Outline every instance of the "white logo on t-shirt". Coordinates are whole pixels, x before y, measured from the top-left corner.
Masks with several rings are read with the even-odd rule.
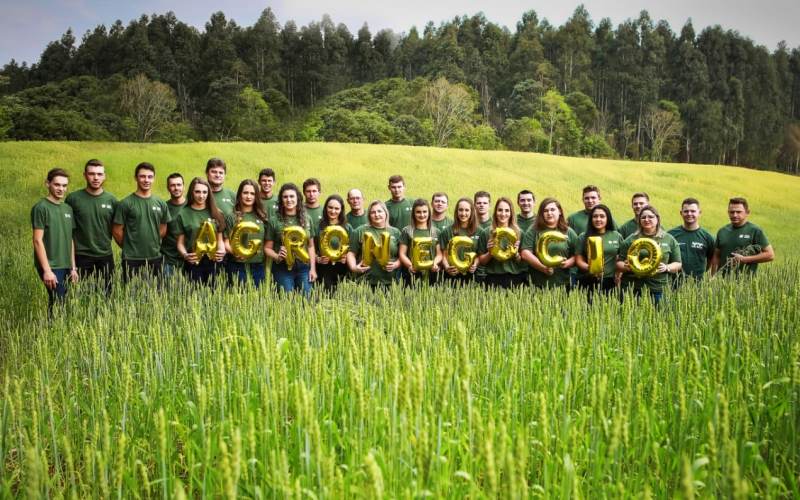
[[[751,235],[747,234],[740,234],[739,237],[741,239],[750,239],[751,237]]]
[[[701,242],[691,242],[691,247],[695,249],[705,249],[705,244]]]
[[[152,207],[152,210],[161,212],[161,207],[156,205]]]
[[[71,218],[71,214],[67,213],[64,214],[65,218]]]

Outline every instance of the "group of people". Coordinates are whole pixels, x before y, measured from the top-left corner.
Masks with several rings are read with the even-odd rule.
[[[136,191],[120,201],[104,190],[105,168],[101,160],[89,160],[84,167],[85,188],[68,194],[69,173],[58,167],[47,172],[47,196],[34,205],[31,212],[35,266],[47,290],[50,305],[65,295],[67,282],[94,275],[109,289],[114,271],[112,239],[122,248],[122,277],[126,283],[135,273],[144,277],[168,276],[181,271],[193,282],[212,284],[220,274],[229,282],[250,283],[258,287],[266,280],[266,265],[279,290],[309,292],[316,282],[331,290],[342,280],[360,276],[375,287],[401,280],[407,283],[424,282],[480,283],[488,287],[506,288],[531,284],[537,287],[580,287],[596,293],[629,287],[637,294],[647,291],[657,303],[675,277],[702,279],[706,272],[756,270],[757,265],[774,259],[774,251],[762,229],[747,220],[750,212],[746,198],[731,198],[728,205],[729,222],[713,236],[700,225],[700,202],[692,197],[682,201],[680,213],[684,223],[666,232],[659,213],[644,192],[635,193],[630,201],[634,217],[618,225],[595,185],[582,188],[583,209],[566,216],[558,199],[547,197],[537,205],[532,190],[519,191],[515,205],[507,196],[496,199],[493,210],[490,192],[482,191],[456,201],[451,219],[448,215],[450,200],[444,192],[433,193],[431,200],[406,198],[404,177],[395,174],[388,180],[389,201],[374,200],[365,207],[363,195],[356,187],[347,193],[347,208],[342,197],[334,193],[323,201],[320,181],[310,177],[300,186],[285,182],[275,194],[276,174],[271,168],[260,170],[257,180],[243,179],[235,192],[226,187],[226,162],[216,157],[206,162],[205,177],[194,177],[186,187],[182,174],[170,174],[166,181],[170,199],[165,201],[152,193],[157,171],[152,164],[144,162],[135,167]],[[660,261],[653,274],[642,276],[632,273],[627,251],[638,238],[652,238],[660,247]],[[335,261],[320,251],[320,236],[328,226],[342,226],[349,237],[348,251]],[[467,267],[457,268],[447,250],[454,237],[467,237],[473,241],[474,256]],[[251,223],[248,238],[259,246],[245,258],[233,250],[233,229],[242,222]],[[304,227],[307,262],[292,258],[284,229]],[[412,253],[417,238],[430,238],[432,265],[417,270]],[[555,230],[564,236],[547,246],[549,255],[560,259],[556,265],[542,260],[537,244],[542,235]],[[387,260],[367,258],[365,244],[371,238],[386,244]],[[213,228],[214,252],[198,252],[198,239],[209,224]],[[512,234],[510,258],[498,258],[499,233]],[[603,266],[590,266],[589,240],[598,245],[601,239]]]

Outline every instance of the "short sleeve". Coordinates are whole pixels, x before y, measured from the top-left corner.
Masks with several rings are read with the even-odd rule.
[[[31,213],[32,229],[46,229],[47,225],[47,212],[41,204],[37,204],[32,208]]]

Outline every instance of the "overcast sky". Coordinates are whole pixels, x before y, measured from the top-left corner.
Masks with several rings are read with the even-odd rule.
[[[269,2],[250,0],[229,0],[225,2],[206,0],[141,0],[134,2],[114,2],[106,0],[0,0],[0,66],[11,60],[36,62],[48,42],[59,38],[71,26],[79,42],[85,31],[99,24],[111,25],[118,18],[125,24],[143,14],[175,12],[178,18],[201,29],[212,13],[220,10],[243,26],[253,25],[264,8],[270,5],[281,24],[291,19],[302,25],[329,13],[335,23],[344,22],[354,34],[365,21],[373,33],[388,27],[397,32],[405,32],[412,26],[422,27],[431,19],[436,24],[460,15],[483,12],[489,20],[513,29],[524,11],[532,9],[555,26],[561,25],[580,2],[500,0],[483,1],[425,0],[405,0],[390,2],[359,0],[278,0]],[[616,24],[628,18],[637,17],[641,9],[647,9],[654,20],[666,19],[677,33],[690,17],[698,33],[706,26],[718,24],[727,29],[733,29],[772,50],[784,39],[790,48],[800,46],[800,0],[673,0],[669,2],[652,0],[586,0],[584,4],[596,23],[607,16]]]

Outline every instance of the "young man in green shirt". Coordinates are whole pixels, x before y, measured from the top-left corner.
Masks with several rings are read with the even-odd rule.
[[[516,222],[520,229],[520,232],[524,235],[534,223],[537,215],[534,213],[535,201],[535,197],[532,191],[526,189],[519,192],[517,196],[517,202],[520,212]]]
[[[236,194],[232,191],[224,187],[224,183],[226,176],[227,165],[221,158],[212,158],[208,160],[205,171],[208,183],[211,187],[212,193],[217,207],[226,218],[233,215],[236,198]]]
[[[682,271],[681,276],[690,277],[697,279],[702,279],[706,271],[711,265],[713,259],[715,246],[714,237],[700,225],[701,210],[699,201],[694,198],[687,198],[682,202],[680,214],[683,220],[683,224],[669,230],[668,233],[674,237],[678,243],[680,249],[682,264]]]
[[[405,197],[405,187],[404,178],[400,175],[392,175],[388,181],[388,188],[391,194],[391,198],[384,203],[389,213],[389,225],[401,230],[412,222],[411,209],[413,202]]]
[[[649,195],[644,192],[638,192],[633,194],[631,201],[631,207],[634,214],[633,218],[622,224],[617,230],[624,238],[626,238],[638,231],[637,217],[640,210],[649,204]]]
[[[161,253],[164,259],[163,266],[163,271],[166,278],[170,276],[183,267],[183,260],[179,254],[177,247],[177,237],[179,233],[179,229],[177,225],[177,218],[180,211],[186,204],[186,198],[184,195],[184,179],[180,173],[171,173],[167,179],[167,188],[171,198],[167,202],[167,207],[171,219],[167,227],[167,233],[164,237],[161,244]]]
[[[491,227],[492,221],[490,210],[491,206],[491,195],[486,191],[479,191],[474,194],[473,200],[478,220],[479,228],[484,229]]]
[[[155,177],[155,168],[151,163],[143,162],[135,168],[136,191],[118,203],[113,220],[112,233],[116,242],[122,249],[122,260],[123,280],[127,283],[135,273],[157,277],[161,274],[162,267],[161,242],[167,231],[167,225],[170,221],[170,213],[166,203],[158,197],[152,194],[152,188]]]
[[[593,185],[586,185],[582,191],[582,201],[584,206],[583,210],[576,211],[568,216],[567,221],[568,225],[574,230],[578,236],[586,232],[589,222],[589,215],[592,209],[595,206],[601,203],[601,196],[599,188]]]
[[[347,192],[347,202],[350,207],[350,211],[346,215],[347,220],[353,230],[354,230],[363,225],[368,223],[368,218],[365,210],[363,206],[363,194],[359,189],[354,188]]]
[[[437,232],[440,233],[447,227],[453,225],[453,220],[447,216],[447,212],[449,205],[449,200],[447,194],[443,192],[437,192],[432,195],[431,204],[431,225],[436,228]]]
[[[321,197],[321,184],[319,180],[315,178],[309,178],[304,181],[303,186],[304,206],[307,217],[312,226],[312,228],[316,233],[323,216],[323,207],[320,201]]]
[[[730,223],[719,230],[716,237],[714,260],[712,267],[712,273],[721,270],[726,273],[742,272],[755,273],[759,263],[771,262],[774,258],[774,251],[766,236],[761,228],[747,220],[750,213],[748,202],[745,198],[737,197],[729,199],[728,212]]]
[[[48,313],[51,318],[54,303],[64,298],[66,294],[66,282],[69,278],[73,283],[79,279],[76,267],[73,239],[74,222],[72,208],[64,202],[69,179],[64,169],[56,168],[49,170],[45,184],[48,189],[48,195],[33,206],[31,212],[31,221],[33,233],[34,263],[48,294]]]
[[[273,191],[276,179],[276,176],[274,170],[270,168],[264,168],[259,172],[258,181],[260,188],[260,192],[262,203],[267,214],[267,218],[270,219],[278,212],[278,200]]]
[[[105,191],[103,186],[106,178],[104,164],[96,159],[91,159],[85,164],[83,176],[86,181],[86,188],[70,193],[65,201],[73,210],[75,257],[78,273],[84,277],[96,275],[103,280],[105,293],[109,293],[114,269],[114,263],[111,239],[111,224],[117,200],[113,195]]]

